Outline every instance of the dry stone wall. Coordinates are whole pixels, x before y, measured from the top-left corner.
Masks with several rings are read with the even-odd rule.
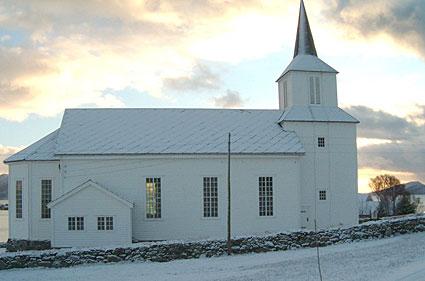
[[[125,248],[106,249],[68,250],[61,249],[26,253],[6,254],[0,255],[0,270],[16,268],[41,267],[48,267],[57,268],[74,266],[84,264],[145,261],[164,262],[180,259],[220,256],[226,254],[226,241],[200,241],[199,242],[151,243],[141,243]],[[384,238],[399,235],[420,232],[425,232],[425,216],[361,225],[345,229],[336,229],[316,232],[302,232],[284,233],[262,237],[247,237],[233,240],[233,253],[238,254],[280,251],[302,248],[316,247],[316,245],[322,247],[337,244]]]

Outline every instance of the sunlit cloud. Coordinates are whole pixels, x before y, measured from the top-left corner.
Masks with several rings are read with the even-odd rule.
[[[226,108],[239,108],[243,106],[245,102],[242,98],[240,93],[236,91],[228,90],[227,90],[226,94],[218,97],[213,98],[214,105],[215,107]]]
[[[368,146],[372,145],[376,145],[387,144],[393,142],[390,140],[383,139],[365,138],[357,138],[357,145],[358,149]]]
[[[8,169],[6,165],[3,164],[3,162],[6,158],[15,153],[23,149],[25,147],[21,147],[5,146],[1,144],[0,145],[0,175],[8,173]]]
[[[346,108],[346,110],[359,118],[361,122],[358,127],[358,129],[359,189],[366,192],[368,188],[367,184],[370,178],[385,173],[393,174],[400,177],[402,181],[418,180],[425,181],[425,151],[424,147],[425,133],[425,123],[417,122],[425,119],[423,110],[424,106],[417,106],[417,113],[408,118],[402,118],[392,114],[363,106],[354,106]]]
[[[237,62],[243,59],[264,55],[280,48],[283,38],[263,30],[283,26],[289,3],[282,1],[206,1],[128,1],[112,2],[78,1],[42,1],[3,1],[0,5],[0,27],[24,30],[28,35],[23,44],[16,48],[2,46],[0,50],[0,64],[10,67],[2,68],[5,73],[0,79],[1,93],[0,117],[21,122],[31,113],[46,116],[54,116],[67,107],[76,107],[84,105],[116,107],[126,105],[119,97],[111,95],[105,96],[105,89],[117,91],[127,88],[133,88],[141,92],[146,92],[155,97],[167,99],[171,88],[184,90],[197,87],[216,88],[219,79],[193,75],[199,69],[199,61],[210,60],[229,62]],[[8,36],[11,41],[14,36],[12,31]]]
[[[221,83],[219,75],[213,72],[207,65],[202,64],[198,64],[192,68],[192,73],[186,76],[175,77],[173,78],[169,77],[164,79],[163,84],[166,90],[182,92],[189,91],[211,90],[215,90],[219,88]]]
[[[425,3],[421,0],[411,0],[407,1],[391,0],[374,0],[376,1],[360,0],[349,1],[343,0],[324,0],[327,4],[325,10],[325,14],[340,27],[345,28],[347,36],[354,37],[364,37],[369,39],[382,36],[386,37],[406,49],[412,51],[425,58],[425,22],[424,18],[425,10]]]
[[[360,168],[358,172],[359,180],[358,182],[359,186],[359,192],[362,193],[366,193],[371,192],[370,188],[369,187],[369,183],[370,179],[375,177],[379,175],[388,174],[396,176],[402,183],[406,183],[412,181],[416,181],[417,179],[416,175],[414,173],[406,172],[402,172],[394,170],[375,169],[367,168]]]

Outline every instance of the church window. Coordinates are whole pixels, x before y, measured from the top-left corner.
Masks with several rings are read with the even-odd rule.
[[[310,104],[321,104],[321,96],[320,85],[320,81],[319,77],[310,77]]]
[[[288,88],[287,81],[284,81],[283,84],[284,100],[284,107],[286,108],[288,105]]]
[[[266,216],[273,216],[273,178],[271,177],[259,177],[259,215],[263,217]]]
[[[325,190],[320,190],[319,193],[319,199],[320,201],[324,201],[327,200],[327,191]]]
[[[315,77],[315,87],[316,85],[315,89],[316,99],[316,104],[320,104],[321,103],[320,90],[320,84],[319,77]]]
[[[113,217],[109,216],[105,217],[106,216],[99,216],[101,217],[97,217],[97,229],[100,230],[113,230]]]
[[[46,219],[51,218],[51,211],[47,206],[47,204],[51,202],[52,198],[52,181],[51,179],[41,180],[41,218]]]
[[[151,219],[156,219],[161,218],[161,178],[146,178],[146,218]]]
[[[323,137],[319,137],[318,140],[318,147],[323,148],[325,147],[325,138]]]
[[[68,217],[68,230],[71,231],[76,231],[74,230],[80,231],[84,230],[84,217]]]
[[[23,197],[22,186],[23,188],[22,180],[18,180],[17,182],[16,180],[16,209],[15,207],[16,214],[16,218],[20,219],[21,218],[23,217]]]
[[[208,217],[218,217],[218,178],[216,177],[204,177],[203,180],[203,216],[207,218]]]

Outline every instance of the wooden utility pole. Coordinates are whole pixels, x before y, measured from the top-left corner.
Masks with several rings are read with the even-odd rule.
[[[315,236],[316,252],[317,256],[317,261],[319,273],[320,281],[323,281],[321,266],[320,258],[319,245],[319,240],[317,230],[317,221],[315,218],[314,222]],[[317,218],[317,213],[316,216]]]
[[[231,144],[231,133],[229,133],[228,136],[228,165],[227,186],[228,199],[227,218],[227,251],[228,255],[232,255],[232,250],[231,231],[231,183],[230,178],[231,174],[230,172],[230,168]]]

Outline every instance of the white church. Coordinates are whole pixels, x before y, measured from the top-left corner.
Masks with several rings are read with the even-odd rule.
[[[53,247],[78,247],[128,244],[135,241],[181,240],[226,238],[227,208],[227,169],[228,133],[231,133],[231,212],[233,236],[259,235],[304,229],[313,229],[316,221],[319,228],[325,228],[355,225],[358,221],[357,196],[357,161],[356,130],[357,120],[338,107],[336,70],[318,58],[304,5],[302,1],[300,11],[294,58],[278,79],[279,110],[174,109],[66,109],[60,128],[4,161],[9,167],[9,235],[10,239],[50,240]]]

